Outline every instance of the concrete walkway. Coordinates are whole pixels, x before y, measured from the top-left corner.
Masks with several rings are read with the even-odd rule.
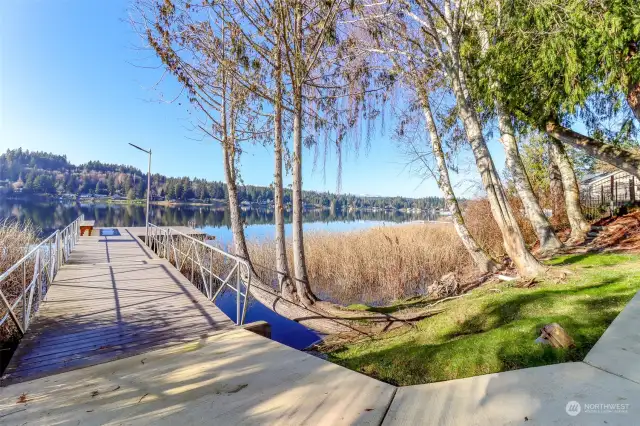
[[[612,323],[586,357],[584,361],[593,366],[636,382],[640,384],[640,291],[629,303]]]
[[[383,425],[414,425],[418,424],[443,425],[543,425],[637,425],[640,418],[640,385],[598,369],[581,362],[538,367],[423,385],[404,387],[399,388]],[[588,413],[586,404],[627,404],[620,413]],[[572,400],[580,404],[581,412],[574,416],[567,414],[567,406]]]

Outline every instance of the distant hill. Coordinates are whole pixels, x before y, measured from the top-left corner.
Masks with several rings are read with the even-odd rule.
[[[72,197],[82,195],[117,196],[131,199],[144,198],[146,194],[147,179],[140,169],[127,165],[103,163],[99,161],[90,161],[84,164],[74,165],[69,162],[66,156],[43,152],[18,149],[8,150],[0,156],[0,196],[17,196],[33,194],[40,195],[46,194]],[[430,197],[422,198],[359,196],[348,194],[335,194],[327,192],[303,191],[303,201],[310,205],[339,209],[346,208],[379,208],[402,209],[406,208],[427,209],[440,208],[444,206],[444,200],[439,197]],[[152,174],[152,196],[156,199],[168,200],[210,202],[214,200],[225,200],[227,196],[226,186],[223,182],[187,177],[169,177],[159,174]],[[271,187],[248,185],[239,185],[239,200],[254,203],[271,204],[273,199],[273,191]],[[290,203],[291,191],[285,188],[285,203]]]

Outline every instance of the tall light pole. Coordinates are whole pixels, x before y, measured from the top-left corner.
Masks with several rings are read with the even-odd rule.
[[[128,143],[133,147],[148,154],[148,163],[147,186],[146,209],[145,234],[145,243],[149,245],[149,209],[150,203],[151,181],[151,174],[150,176],[151,168],[151,155],[152,153],[150,149],[146,150],[134,144]]]

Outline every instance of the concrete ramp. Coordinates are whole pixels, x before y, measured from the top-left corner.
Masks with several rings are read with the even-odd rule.
[[[192,425],[305,425],[380,425],[395,392],[395,387],[277,343],[245,330],[235,330],[226,333],[189,343],[6,387],[0,390],[0,424],[73,424],[92,425],[115,424]]]
[[[399,388],[383,424],[387,426],[398,425],[437,425],[441,426],[504,425],[546,426],[551,425],[637,425],[640,417],[640,385],[592,367],[582,362],[553,365],[492,374],[436,383]],[[597,404],[610,404],[606,408]]]
[[[636,382],[640,384],[640,293],[639,291],[607,329],[588,354],[584,361],[593,366]]]

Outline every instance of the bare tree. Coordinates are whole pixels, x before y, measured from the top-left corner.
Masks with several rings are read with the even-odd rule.
[[[223,167],[228,193],[228,199],[235,254],[248,259],[248,253],[238,199],[237,183],[238,179],[237,164],[242,142],[258,140],[266,135],[265,122],[252,106],[256,102],[252,92],[242,85],[235,76],[242,74],[252,74],[256,79],[260,78],[259,72],[246,62],[242,47],[236,43],[239,28],[229,23],[223,15],[210,14],[209,6],[192,5],[188,1],[178,2],[160,2],[152,0],[140,0],[135,4],[136,16],[132,21],[133,25],[146,40],[163,64],[167,72],[175,76],[192,105],[201,115],[196,124],[197,128],[221,145],[223,156]]]
[[[484,138],[482,125],[476,109],[476,105],[468,88],[467,71],[461,61],[461,38],[466,35],[469,7],[468,2],[453,2],[449,0],[417,0],[410,2],[406,0],[401,0],[396,3],[383,2],[377,3],[363,3],[360,9],[364,20],[379,22],[383,27],[380,31],[391,31],[421,52],[421,61],[434,64],[433,71],[443,74],[456,100],[458,115],[463,124],[490,204],[493,217],[501,231],[505,250],[514,263],[520,274],[524,276],[534,276],[546,270],[529,251],[516,221]]]
[[[305,87],[313,82],[314,71],[322,65],[319,61],[323,57],[322,53],[335,27],[335,22],[345,3],[341,0],[331,0],[327,2],[313,2],[302,0],[282,0],[277,10],[282,24],[283,56],[285,60],[285,71],[289,79],[292,93],[293,125],[292,203],[293,207],[292,240],[296,292],[299,299],[305,306],[311,306],[317,299],[310,287],[305,259],[303,228],[302,171],[303,142],[305,102]]]
[[[297,300],[296,289],[291,279],[286,248],[284,210],[283,165],[283,154],[285,147],[283,136],[285,131],[284,122],[284,113],[293,111],[285,95],[284,65],[283,61],[284,29],[283,0],[276,0],[271,3],[256,1],[234,0],[227,3],[221,3],[221,8],[225,8],[230,19],[239,30],[239,43],[244,44],[247,58],[257,64],[263,69],[264,75],[270,77],[260,80],[243,78],[240,74],[236,78],[242,79],[244,85],[256,96],[272,107],[274,158],[274,211],[275,233],[275,266],[278,277],[278,287],[283,297],[289,300]]]
[[[429,47],[421,44],[419,39],[414,39],[396,19],[379,19],[385,14],[376,14],[372,20],[365,7],[365,11],[360,19],[354,19],[349,22],[353,27],[351,37],[356,40],[351,44],[354,52],[363,52],[375,58],[375,64],[386,71],[390,79],[397,82],[404,100],[409,104],[405,119],[401,119],[398,132],[401,137],[405,134],[407,123],[413,124],[420,119],[411,115],[414,106],[421,111],[431,145],[431,151],[437,166],[435,171],[427,162],[424,154],[416,147],[412,135],[406,136],[406,142],[410,147],[410,155],[414,161],[418,161],[432,174],[444,196],[447,208],[451,214],[454,227],[477,268],[482,273],[494,272],[499,269],[498,264],[479,245],[467,229],[450,180],[441,139],[433,114],[428,92],[444,85],[440,74],[437,70],[437,64],[430,60]]]
[[[283,67],[283,54],[282,50],[283,40],[283,16],[280,12],[282,5],[281,0],[277,0],[273,3],[276,7],[274,35],[276,39],[274,52],[275,56],[274,78],[275,84],[274,111],[274,152],[275,156],[274,189],[274,211],[276,234],[276,268],[278,272],[279,287],[283,297],[293,301],[297,290],[291,280],[286,250],[286,244],[284,226],[284,199],[282,170],[283,138],[283,98],[284,94]]]

